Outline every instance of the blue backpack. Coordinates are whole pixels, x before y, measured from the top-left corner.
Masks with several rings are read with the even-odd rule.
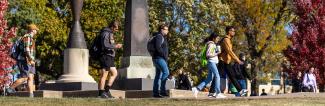
[[[18,60],[20,55],[23,55],[24,51],[24,47],[23,44],[22,39],[23,38],[19,37],[12,46],[10,50],[10,53],[9,53],[11,57],[12,58],[16,60]]]

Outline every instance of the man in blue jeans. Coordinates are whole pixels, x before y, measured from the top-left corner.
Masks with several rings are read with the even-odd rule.
[[[153,55],[152,54],[153,62],[153,63],[156,69],[155,80],[154,78],[153,89],[153,97],[160,98],[161,98],[168,95],[166,92],[166,87],[165,87],[169,72],[167,61],[168,57],[168,45],[167,40],[166,38],[169,31],[168,30],[168,26],[165,24],[163,24],[159,26],[159,32],[155,33],[154,36],[154,43],[155,51]],[[159,89],[159,85],[160,87],[160,92]]]

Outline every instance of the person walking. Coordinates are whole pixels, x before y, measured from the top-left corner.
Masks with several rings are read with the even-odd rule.
[[[226,75],[227,73],[229,79],[233,85],[234,85],[241,95],[245,95],[247,92],[247,90],[242,88],[236,77],[235,71],[234,71],[232,66],[231,64],[232,60],[234,60],[239,64],[244,64],[236,55],[233,51],[232,46],[231,40],[235,35],[235,29],[233,26],[229,26],[227,27],[226,28],[226,33],[227,33],[226,37],[223,38],[220,43],[222,50],[220,51],[222,51],[220,55],[220,60],[219,64],[221,68],[220,67],[221,72],[226,72]]]
[[[166,92],[166,86],[165,88],[166,83],[169,73],[168,62],[167,64],[168,56],[168,45],[167,36],[169,31],[168,26],[167,24],[161,24],[159,27],[159,32],[155,33],[154,36],[155,36],[153,40],[154,40],[154,44],[153,44],[155,49],[154,53],[152,55],[152,60],[156,70],[156,72],[153,84],[153,97],[158,98],[162,98],[168,96],[169,96]],[[160,91],[159,89],[160,86]]]
[[[208,59],[208,63],[207,66],[209,70],[208,73],[207,78],[196,87],[193,87],[192,90],[194,94],[195,97],[197,97],[198,92],[204,88],[208,83],[212,81],[213,77],[214,78],[216,79],[214,83],[214,87],[216,94],[215,98],[223,98],[227,97],[223,95],[220,90],[220,78],[217,66],[217,64],[219,61],[218,56],[221,52],[221,49],[219,45],[216,45],[220,38],[219,37],[216,33],[212,33],[207,39],[208,40],[205,40],[207,48],[206,53],[206,58]]]
[[[316,77],[314,73],[315,68],[313,67],[312,67],[304,74],[303,83],[303,91],[306,92],[312,92],[316,93],[317,91],[317,86]]]
[[[119,25],[117,21],[114,21],[110,23],[108,27],[104,27],[101,31],[100,35],[99,35],[101,40],[102,50],[100,54],[101,55],[99,60],[100,62],[101,69],[100,70],[100,79],[98,84],[99,96],[99,97],[104,98],[113,98],[113,97],[110,92],[110,90],[118,73],[114,63],[115,55],[116,54],[115,49],[119,49],[122,48],[122,44],[116,44],[114,38],[114,32],[117,32],[119,29]],[[109,73],[110,71],[111,73],[111,75],[106,86],[105,87],[107,77]]]
[[[241,61],[245,63],[243,64],[235,63],[233,66],[233,68],[235,72],[235,77],[239,83],[242,89],[247,89],[247,85],[246,80],[249,79],[247,80],[251,81],[251,78],[249,73],[246,67],[247,67],[248,63],[247,63],[245,54],[243,53],[242,52],[239,56]]]
[[[35,49],[36,35],[38,31],[39,30],[35,24],[31,24],[26,27],[28,27],[28,31],[20,40],[22,41],[22,45],[18,45],[21,46],[23,46],[23,53],[19,55],[17,62],[20,72],[19,76],[18,74],[19,79],[16,80],[10,87],[6,89],[6,92],[10,94],[11,93],[15,93],[15,88],[20,85],[26,81],[27,81],[29,96],[30,97],[34,97],[35,86],[34,85],[34,76],[36,72],[35,65],[35,59],[36,53]]]

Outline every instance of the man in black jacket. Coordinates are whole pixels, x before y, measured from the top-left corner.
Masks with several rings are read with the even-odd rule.
[[[169,74],[168,63],[167,65],[168,55],[168,45],[167,40],[166,38],[169,31],[168,30],[168,26],[165,24],[163,24],[159,26],[159,32],[157,33],[155,33],[154,42],[155,51],[152,57],[154,66],[155,66],[156,70],[156,72],[153,85],[153,97],[155,97],[160,98],[164,96],[168,96],[166,92],[166,86],[165,88],[166,82]],[[159,85],[160,87],[160,93],[159,90]]]
[[[115,44],[114,36],[114,32],[117,32],[119,28],[119,25],[117,21],[114,21],[110,23],[109,26],[102,29],[100,34],[101,42],[101,55],[99,61],[100,61],[101,69],[101,77],[98,86],[99,92],[99,96],[103,98],[113,98],[109,90],[113,84],[114,81],[117,76],[117,70],[114,63],[115,53],[115,49],[118,49],[122,48],[122,44]],[[111,72],[111,76],[108,81],[108,85],[105,86],[105,82],[107,78],[109,71]]]

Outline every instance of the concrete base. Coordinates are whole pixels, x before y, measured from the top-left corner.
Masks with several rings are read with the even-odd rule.
[[[88,49],[69,48],[64,50],[64,73],[56,82],[62,83],[63,82],[91,82],[96,83],[96,81],[89,75],[88,70],[89,54]]]
[[[133,78],[129,79],[119,79],[115,82],[114,83],[112,88],[114,89],[125,90],[153,90],[153,81],[154,81],[153,79],[141,78]],[[169,89],[174,89],[175,87],[174,83],[171,81],[167,81],[166,83],[166,87],[167,91]]]
[[[61,91],[77,91],[82,90],[80,91],[93,90],[98,90],[98,85],[97,83],[89,82],[65,82],[63,83],[44,83],[40,85],[40,89],[42,90],[46,90]]]
[[[153,84],[153,80],[155,76],[155,68],[153,65],[152,61],[152,57],[148,56],[132,56],[128,57],[123,57],[121,67],[123,68],[118,69],[119,75],[116,80],[115,84],[113,86],[114,89],[129,90],[152,90]],[[168,82],[166,85],[170,85]],[[170,88],[172,87],[167,86]]]
[[[119,75],[120,77],[129,79],[132,78],[143,78],[154,79],[155,73],[155,67],[153,66],[152,59],[150,56],[131,56],[129,57],[123,57],[122,62],[122,68],[120,69],[118,69]]]
[[[98,96],[98,92],[97,90],[81,91],[54,91],[43,90],[39,91],[35,91],[34,94],[35,97],[54,98],[73,97],[96,97]],[[116,90],[111,90],[111,94],[116,98],[152,98],[152,91],[148,90],[149,91],[137,90],[124,91]],[[195,98],[192,91],[188,90],[181,90],[171,89],[166,92],[169,94],[169,98]],[[11,96],[29,97],[29,93],[25,91],[23,92],[18,92],[14,94],[10,95]],[[199,92],[198,94],[198,98],[207,98],[208,92]],[[232,94],[226,94],[224,95],[228,97],[226,98],[232,98],[236,97]]]
[[[34,94],[35,97],[53,98],[57,98],[70,97],[98,97],[98,91],[96,90],[80,91],[55,91],[45,90],[41,90],[39,91],[35,91]],[[111,94],[116,98],[125,98],[125,91],[113,90],[111,90]],[[25,91],[22,92],[18,92],[11,95],[8,96],[11,96],[28,97],[29,93]]]

